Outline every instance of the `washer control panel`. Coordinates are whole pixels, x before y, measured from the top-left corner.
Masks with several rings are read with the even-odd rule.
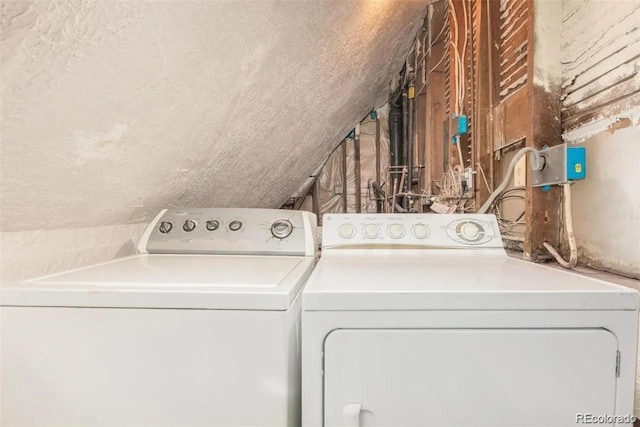
[[[204,254],[249,254],[272,255],[316,255],[317,230],[315,214],[303,211],[267,209],[225,208],[207,208],[205,209],[166,209],[160,212],[148,227],[138,246],[139,252],[146,253],[183,254],[187,253]]]
[[[449,214],[445,215],[435,214],[326,214],[323,220],[323,234],[322,238],[323,248],[334,248],[352,246],[376,246],[391,245],[395,246],[444,248],[477,247],[503,248],[503,245],[495,215],[477,214]]]

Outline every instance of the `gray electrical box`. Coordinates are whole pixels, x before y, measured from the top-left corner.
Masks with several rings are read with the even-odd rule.
[[[584,147],[570,147],[566,143],[541,150],[540,155],[543,159],[542,168],[539,170],[532,169],[531,174],[531,185],[534,187],[539,187],[566,183],[570,181],[583,180],[586,176],[586,151]]]

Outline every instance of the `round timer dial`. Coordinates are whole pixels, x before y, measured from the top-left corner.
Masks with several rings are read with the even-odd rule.
[[[474,221],[466,221],[456,224],[456,233],[458,237],[467,242],[474,243],[479,241],[483,239],[485,235],[484,227],[480,224]]]
[[[292,232],[294,227],[291,222],[285,219],[279,219],[274,222],[271,227],[271,232],[273,236],[279,239],[283,239],[289,236]]]

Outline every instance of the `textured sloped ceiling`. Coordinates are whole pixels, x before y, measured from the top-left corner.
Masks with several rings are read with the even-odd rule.
[[[425,1],[311,1],[307,2],[131,1],[106,2],[61,0],[50,2],[2,2],[2,93],[1,163],[2,185],[2,230],[32,230],[134,223],[149,220],[159,209],[169,206],[231,206],[278,207],[317,168],[340,139],[371,108],[386,98],[388,81],[400,69],[425,8]]]

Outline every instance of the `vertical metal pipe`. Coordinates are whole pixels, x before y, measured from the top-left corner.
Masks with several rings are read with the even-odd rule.
[[[400,102],[400,92],[397,97],[392,98],[389,116],[389,135],[390,165],[392,167],[396,167],[404,164],[402,156],[402,110]],[[393,171],[390,175],[390,181],[389,193],[394,194],[399,191],[398,186],[399,176],[395,174],[395,169],[390,169]]]
[[[414,127],[415,105],[415,88],[412,81],[409,87],[407,105],[408,103],[407,120],[407,156],[406,160],[407,168],[407,185],[406,187],[407,193],[411,193],[413,185],[413,171],[414,149]],[[405,208],[410,208],[410,198],[407,196]]]
[[[361,172],[360,139],[359,134],[356,133],[354,139],[354,164],[355,186],[355,206],[357,214],[362,212],[361,205]]]
[[[322,225],[320,213],[320,202],[319,198],[320,190],[320,177],[317,175],[312,186],[312,209],[317,218],[317,225]]]
[[[345,138],[342,143],[342,203],[343,213],[348,213],[347,204],[347,181],[348,183],[347,174],[347,148],[346,144],[348,140]]]
[[[408,122],[408,95],[406,90],[403,90],[402,95],[402,149],[404,162],[403,165],[407,166],[408,154]],[[409,199],[405,196],[403,202],[403,207],[407,209],[409,205]],[[405,179],[405,188],[401,188],[400,191],[405,191],[408,187]]]
[[[375,139],[376,161],[376,184],[381,187],[381,158],[380,125],[380,121],[376,115],[375,128]],[[376,210],[378,214],[382,212],[382,200],[376,200]],[[377,192],[374,192],[376,199],[380,198],[379,197]]]

